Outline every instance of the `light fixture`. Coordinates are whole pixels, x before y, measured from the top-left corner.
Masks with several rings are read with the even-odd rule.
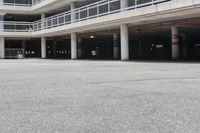
[[[91,39],[95,38],[95,36],[91,35],[90,37]]]

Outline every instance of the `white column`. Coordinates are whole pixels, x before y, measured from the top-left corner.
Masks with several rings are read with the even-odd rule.
[[[179,50],[179,37],[178,28],[176,26],[172,26],[172,30],[171,28],[172,32],[172,59],[174,60],[179,59],[180,56],[179,53],[180,55]]]
[[[41,56],[44,60],[46,57],[46,39],[47,38],[43,37],[41,39]]]
[[[123,9],[127,7],[128,7],[128,0],[120,0],[120,5],[121,9]]]
[[[71,58],[72,60],[77,59],[77,33],[73,33],[75,32],[71,33]]]
[[[76,2],[72,2],[71,5],[71,22],[74,22],[76,18],[76,17],[73,11],[76,7]]]
[[[3,22],[4,20],[4,13],[0,13],[0,17],[1,15],[0,20],[1,21]],[[0,23],[0,31],[4,31],[4,24],[2,23]]]
[[[123,24],[120,26],[121,36],[121,60],[129,60],[129,40],[128,25],[127,24]]]
[[[113,57],[114,59],[118,59],[120,55],[120,52],[119,49],[120,51],[119,46],[119,35],[116,33],[114,33],[113,36]]]
[[[5,42],[4,37],[0,37],[0,59],[4,59],[5,57]]]
[[[3,5],[4,1],[5,0],[0,0],[0,5]]]
[[[45,22],[44,22],[46,15],[45,13],[41,13],[41,17],[42,25],[41,23],[42,30],[45,26]]]

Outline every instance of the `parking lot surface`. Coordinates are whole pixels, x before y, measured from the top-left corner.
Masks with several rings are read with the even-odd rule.
[[[53,60],[28,59],[24,60],[0,60],[0,132],[3,133],[198,133],[200,130],[200,63],[162,62],[129,62],[113,61],[65,60]]]

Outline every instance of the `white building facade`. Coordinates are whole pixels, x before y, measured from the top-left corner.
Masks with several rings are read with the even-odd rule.
[[[140,59],[171,59],[175,60],[180,59],[198,59],[200,55],[200,41],[198,28],[200,28],[200,0],[0,0],[0,59],[11,58],[52,58],[75,59],[119,59],[123,60]]]

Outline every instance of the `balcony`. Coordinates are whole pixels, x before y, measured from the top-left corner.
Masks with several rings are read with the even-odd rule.
[[[31,22],[26,22],[12,21],[1,21],[0,24],[0,31],[7,32],[32,32],[33,30],[32,31],[33,23]]]
[[[31,7],[45,0],[0,0],[0,4],[3,5],[16,6],[20,6]]]
[[[6,32],[33,32],[48,29],[70,24],[82,21],[112,14],[128,10],[132,10],[145,7],[154,5],[165,2],[172,1],[170,0],[138,0],[131,2],[127,8],[120,9],[120,0],[103,0],[98,2],[90,4],[86,6],[81,7],[74,10],[69,11],[65,12],[49,17],[45,18],[44,20],[40,20],[33,22],[19,22],[21,21],[16,22],[8,21],[4,21],[0,22],[0,30]],[[33,0],[33,2],[40,1],[42,0]]]

